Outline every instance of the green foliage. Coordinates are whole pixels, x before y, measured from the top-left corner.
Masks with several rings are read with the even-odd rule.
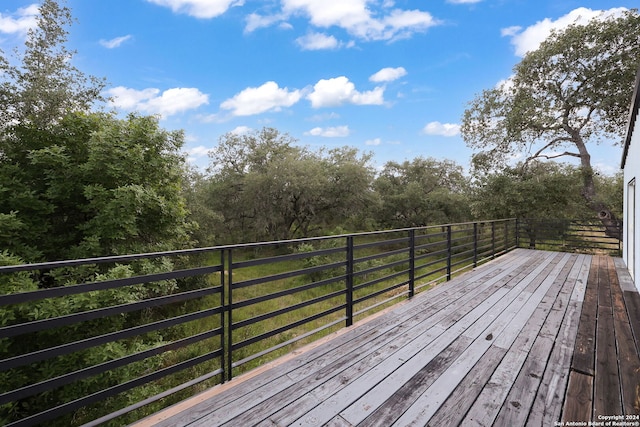
[[[47,130],[28,125],[17,126],[0,140],[0,150],[5,154],[0,160],[0,193],[3,197],[0,214],[0,246],[28,260],[52,260],[181,248],[188,244],[192,226],[186,219],[187,213],[181,187],[184,159],[180,151],[183,141],[182,133],[161,130],[156,118],[131,115],[124,121],[107,114],[76,114],[67,116]]]
[[[14,65],[4,57],[4,53],[0,50],[0,113],[1,128],[10,123],[30,124],[38,128],[46,128],[56,123],[68,113],[89,110],[94,103],[104,101],[100,94],[104,86],[104,80],[91,76],[87,76],[71,64],[75,52],[66,49],[65,45],[68,33],[67,28],[73,21],[70,9],[60,5],[60,1],[44,0],[39,7],[40,14],[37,18],[37,26],[28,31],[25,47],[17,59],[18,65]]]
[[[318,234],[327,229],[353,221],[360,221],[372,196],[370,186],[373,176],[369,155],[359,155],[356,149],[344,148],[315,152],[295,145],[295,140],[271,128],[265,128],[258,132],[244,135],[228,134],[222,137],[218,146],[211,155],[210,178],[206,186],[200,185],[200,190],[209,193],[199,198],[223,219],[220,225],[224,232],[216,233],[226,241],[241,242],[260,240],[281,240]]]
[[[581,184],[580,172],[577,168],[552,162],[532,162],[526,165],[521,164],[515,167],[507,167],[500,173],[482,176],[476,181],[471,206],[475,218],[489,218],[493,219],[508,218],[525,218],[553,219],[560,218],[577,219],[589,216],[589,212],[586,208],[580,194]]]
[[[388,162],[376,180],[374,186],[381,201],[377,217],[384,227],[393,228],[411,227],[462,221],[467,220],[470,214],[465,200],[468,189],[468,178],[464,176],[462,168],[453,162],[448,160],[440,161],[430,158],[419,157],[410,162],[406,160],[404,163]]]

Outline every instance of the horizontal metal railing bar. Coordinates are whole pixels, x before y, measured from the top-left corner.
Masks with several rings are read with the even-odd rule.
[[[143,309],[161,306],[177,302],[199,298],[215,294],[220,292],[222,288],[218,287],[208,288],[190,291],[186,292],[148,299],[142,301],[103,308],[50,318],[19,324],[2,327],[0,327],[0,338],[12,337],[28,333],[41,331],[106,317],[117,314],[123,314]]]
[[[230,308],[233,310],[278,298],[321,287],[346,280],[346,275],[342,275],[333,277],[315,282],[307,283],[307,284],[284,290],[236,302],[235,300]]]
[[[447,254],[448,254],[448,248],[447,250],[446,248],[441,250],[415,256],[415,259],[418,260],[425,258],[428,258],[440,255]],[[440,258],[436,261],[433,262],[441,262],[444,260]]]
[[[223,351],[220,349],[215,351],[199,356],[193,358],[153,372],[144,376],[119,384],[84,397],[63,404],[13,423],[7,425],[7,427],[30,426],[35,425],[40,423],[68,413],[93,403],[100,401],[136,387],[205,362],[221,355]]]
[[[328,315],[344,309],[347,304],[343,304],[322,312],[288,324],[264,334],[258,335],[234,344],[232,346],[232,350],[236,350],[258,342],[262,340],[305,324],[311,322]]]
[[[282,343],[280,343],[265,350],[259,352],[231,364],[233,368],[237,367],[284,347],[295,343],[309,336],[311,336],[324,330],[334,326],[345,321],[347,316],[343,316],[338,319],[328,323],[320,327],[297,336]]]
[[[132,261],[149,258],[157,258],[165,256],[194,255],[232,249],[253,248],[268,245],[281,245],[293,243],[301,243],[327,240],[350,236],[356,237],[360,236],[375,235],[413,230],[426,230],[437,228],[446,227],[450,225],[461,225],[477,223],[480,224],[488,224],[515,220],[515,218],[508,218],[510,219],[476,221],[429,226],[369,232],[355,233],[331,236],[312,237],[299,239],[293,239],[264,242],[259,242],[218,246],[212,247],[187,249],[168,251],[164,251],[140,254],[120,255],[71,260],[55,261],[20,265],[4,266],[0,266],[0,274],[21,271],[27,271],[78,266],[90,264],[97,264],[113,262],[121,262]]]
[[[314,250],[309,252],[300,252],[291,254],[267,257],[256,259],[232,262],[231,265],[233,269],[243,268],[268,264],[272,264],[280,262],[309,258],[317,256],[327,255],[346,251],[346,246],[340,247]]]
[[[326,300],[346,294],[346,290],[343,289],[308,300],[289,306],[244,320],[235,322],[231,326],[231,330],[235,330],[266,320],[312,305]]]
[[[442,231],[440,232],[422,235],[417,235],[416,238],[418,240],[426,238],[428,239],[437,238],[445,238],[442,240],[446,240],[447,233],[446,231]]]
[[[353,288],[354,292],[359,290],[368,288],[376,284],[384,282],[391,279],[405,275],[407,276],[408,270],[404,270],[406,271],[397,272],[378,278],[372,280],[358,285]],[[408,281],[404,283],[405,285]]]
[[[128,338],[161,329],[185,323],[214,315],[219,314],[223,311],[223,307],[215,307],[217,308],[208,309],[150,323],[82,340],[64,344],[33,352],[0,360],[0,371],[4,371],[40,361],[68,354],[82,350],[122,339]]]
[[[409,282],[405,281],[391,286],[387,288],[376,291],[372,293],[358,298],[353,301],[354,305],[361,303],[368,300],[384,294],[395,289],[405,286],[407,286]]]
[[[409,263],[409,259],[404,259],[392,262],[382,265],[372,267],[354,272],[354,277],[359,276],[370,274],[377,271],[386,270],[394,267],[400,265]]]
[[[285,272],[257,278],[245,280],[238,282],[232,282],[232,289],[239,289],[260,284],[276,281],[322,271],[344,267],[347,263],[346,259],[345,261],[341,261],[323,265]]]
[[[28,292],[22,292],[6,295],[0,295],[0,306],[27,302],[31,302],[44,299],[110,289],[133,285],[188,277],[209,274],[222,271],[222,265],[210,266],[159,273],[112,280],[58,287]]]
[[[134,410],[138,409],[174,394],[188,388],[210,379],[223,373],[223,368],[218,369],[186,382],[148,398],[97,419],[83,425],[81,427],[95,427],[126,414]]]
[[[354,259],[354,263],[356,264],[377,259],[385,258],[390,256],[403,254],[409,252],[410,248],[406,247],[404,248],[398,249],[380,253],[362,257],[356,258]]]
[[[391,302],[392,301],[401,297],[409,294],[409,293],[408,289],[407,291],[403,291],[393,296],[378,302],[370,306],[364,307],[364,308],[353,313],[354,317],[357,316],[361,315],[371,310],[383,305]]]
[[[405,244],[409,241],[409,236],[404,236],[404,237],[386,240],[380,241],[371,242],[354,244],[354,250],[357,251],[359,250],[382,246],[398,244],[402,243]]]
[[[441,273],[446,270],[446,266],[445,266],[435,270],[433,270],[423,274],[419,275],[416,276],[414,280],[418,281],[433,275],[436,274]]]
[[[222,332],[222,328],[218,328],[178,340],[156,347],[96,365],[85,368],[14,390],[0,394],[0,405],[59,387],[86,378],[112,370],[165,352],[166,351],[178,349],[194,343],[219,336]]]

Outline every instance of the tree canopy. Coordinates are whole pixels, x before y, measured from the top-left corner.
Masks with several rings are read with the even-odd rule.
[[[611,218],[611,210],[597,195],[590,155],[587,145],[607,141],[617,142],[621,140],[627,118],[629,98],[633,88],[634,77],[640,61],[640,16],[636,10],[629,10],[619,15],[594,19],[585,25],[574,24],[562,31],[555,31],[534,51],[527,53],[521,62],[515,66],[513,76],[495,88],[486,90],[471,102],[463,117],[461,131],[463,137],[469,146],[480,150],[474,157],[475,166],[488,169],[504,164],[510,159],[524,156],[527,161],[565,157],[578,158],[582,174],[582,195],[591,209],[604,219]]]
[[[87,75],[73,66],[72,59],[76,52],[67,50],[66,45],[68,32],[67,28],[73,21],[70,9],[53,0],[44,0],[39,7],[39,14],[36,19],[37,26],[28,30],[27,37],[23,51],[16,49],[13,59],[6,57],[0,49],[0,121],[2,127],[14,124],[30,124],[40,128],[44,128],[57,122],[68,113],[88,110],[95,104],[104,100],[100,94],[105,85],[105,79]]]

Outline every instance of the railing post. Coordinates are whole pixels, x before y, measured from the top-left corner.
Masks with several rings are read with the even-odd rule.
[[[353,325],[353,287],[354,283],[353,279],[354,271],[354,240],[353,236],[347,236],[347,257],[346,280],[346,327]]]
[[[410,229],[409,232],[409,292],[408,297],[410,298],[414,296],[415,290],[415,229]]]
[[[447,281],[451,280],[451,275],[452,253],[452,235],[451,224],[447,225]]]
[[[227,380],[231,380],[233,377],[233,340],[232,333],[233,321],[232,316],[233,294],[233,280],[232,276],[233,270],[232,263],[233,265],[232,249],[228,249],[228,297],[227,299],[228,303],[226,308],[227,318],[227,330],[226,361],[227,365],[225,366]]]
[[[495,237],[495,221],[492,221],[491,224],[492,251],[492,258],[495,258],[495,243],[496,245]]]
[[[515,242],[516,248],[519,248],[520,246],[520,222],[519,218],[516,218],[515,221]]]
[[[508,248],[508,221],[505,221],[504,226],[504,241],[505,245],[504,248],[504,252],[507,252]]]
[[[478,223],[474,221],[473,226],[473,235],[474,233],[473,240],[473,267],[475,268],[477,267],[478,251]]]
[[[227,306],[226,301],[227,292],[225,290],[226,281],[225,278],[225,250],[220,250],[221,278],[220,276],[221,290],[221,294],[220,298],[221,308],[220,318],[221,328],[220,340],[221,356],[222,382],[226,382],[226,360],[227,360],[225,348],[225,342],[227,334],[226,331],[226,327],[227,323],[225,319]]]

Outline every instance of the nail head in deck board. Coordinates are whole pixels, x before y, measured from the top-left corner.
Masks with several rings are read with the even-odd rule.
[[[565,424],[570,421],[578,422],[576,421],[588,422],[592,420],[592,407],[593,377],[576,371],[571,371],[569,377],[567,392],[565,398],[565,402],[562,413],[562,422]]]

